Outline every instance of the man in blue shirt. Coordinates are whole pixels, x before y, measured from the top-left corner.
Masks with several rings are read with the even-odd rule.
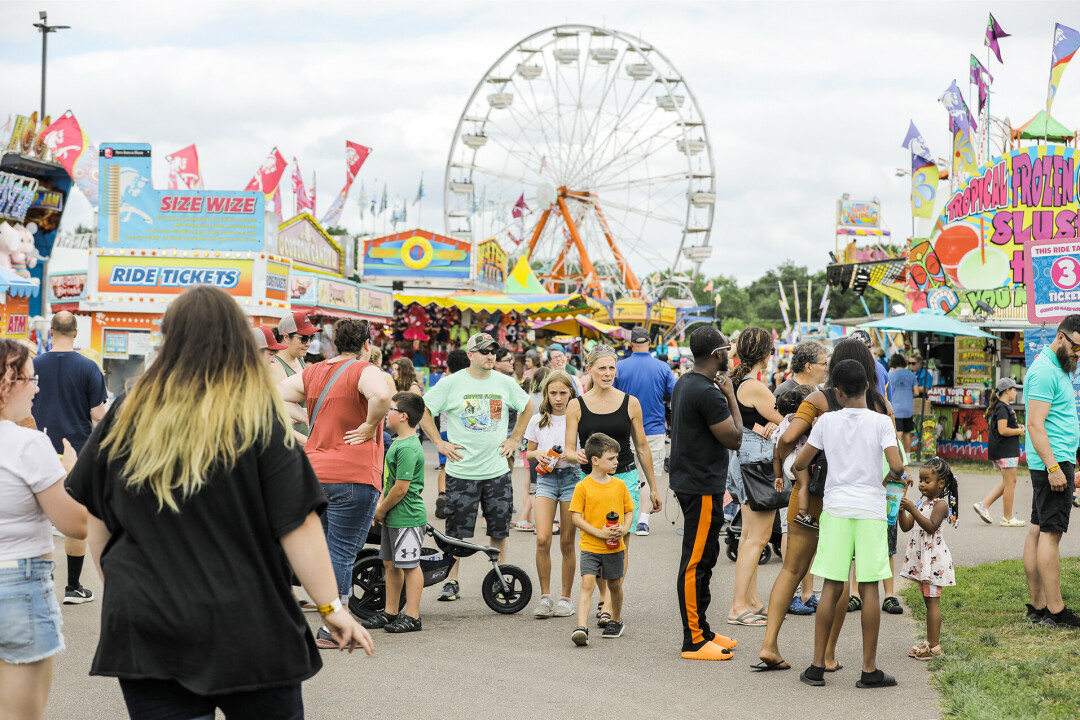
[[[644,429],[652,456],[654,478],[659,478],[664,465],[666,434],[666,402],[670,399],[675,383],[675,378],[668,364],[651,356],[649,351],[650,339],[647,329],[639,326],[631,329],[631,355],[618,362],[615,383],[616,388],[638,399],[642,409]],[[648,497],[643,497],[636,535],[649,535],[649,515],[652,510]]]
[[[899,353],[895,353],[890,360],[890,371],[888,375],[888,399],[892,405],[898,437],[905,452],[911,452],[911,435],[914,430],[913,411],[914,388],[917,382],[915,374],[907,368],[907,360]]]
[[[919,397],[924,398],[928,397],[928,390],[933,386],[933,379],[932,375],[927,369],[923,367],[923,359],[920,352],[916,351],[911,355],[909,368],[914,373],[916,381],[913,391],[914,397]]]
[[[1060,587],[1059,543],[1069,524],[1080,433],[1077,415],[1075,390],[1072,379],[1080,352],[1080,314],[1072,314],[1062,321],[1053,342],[1042,350],[1027,370],[1024,385],[1027,428],[1027,459],[1033,488],[1032,511],[1023,559],[1031,602],[1027,607],[1027,619],[1047,627],[1080,628],[1080,616],[1064,605]]]

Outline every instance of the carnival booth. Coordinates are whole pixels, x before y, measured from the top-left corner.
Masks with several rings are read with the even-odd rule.
[[[65,309],[91,316],[90,348],[102,355],[109,392],[120,393],[127,379],[137,376],[151,360],[161,337],[160,319],[171,301],[190,286],[211,285],[231,294],[254,325],[274,326],[289,309],[288,290],[292,260],[267,251],[264,230],[264,195],[256,192],[227,192],[196,190],[157,190],[151,185],[149,144],[104,144],[101,149],[99,169],[101,192],[98,220],[97,246],[88,250],[88,271],[59,273],[48,276],[48,294],[54,311]]]
[[[912,343],[924,353],[935,379],[920,435],[926,441],[922,452],[949,458],[987,459],[988,426],[984,416],[991,388],[1001,376],[1023,383],[1026,368],[1045,344],[1053,341],[1058,317],[1080,310],[1080,243],[1076,242],[1080,207],[1074,182],[1078,167],[1073,147],[1050,143],[1014,149],[980,166],[947,201],[928,238],[911,240],[908,256],[907,310],[912,313],[926,308],[992,333],[990,338],[915,336]],[[1022,393],[1016,401],[1019,422],[1024,423]],[[1072,378],[1080,399],[1080,377]]]

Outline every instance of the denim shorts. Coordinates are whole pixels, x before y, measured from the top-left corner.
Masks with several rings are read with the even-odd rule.
[[[572,465],[561,468],[555,468],[547,474],[537,476],[536,495],[560,502],[571,502],[575,488],[581,479],[581,470],[579,465]]]
[[[750,430],[744,428],[741,445],[738,451],[730,453],[729,460],[728,483],[728,490],[740,505],[746,504],[747,500],[741,472],[741,463],[772,461],[774,449],[773,442]]]
[[[0,561],[0,660],[13,664],[24,664],[43,660],[66,648],[61,631],[62,617],[54,586],[52,561],[41,558]]]

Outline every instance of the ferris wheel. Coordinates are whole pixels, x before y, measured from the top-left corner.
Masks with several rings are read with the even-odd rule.
[[[683,76],[661,52],[644,40],[621,32],[585,25],[563,25],[542,30],[515,44],[494,63],[474,89],[459,120],[450,149],[444,180],[444,218],[449,235],[470,241],[495,237],[513,256],[527,255],[549,292],[587,292],[602,299],[621,296],[656,297],[669,285],[689,282],[678,270],[697,266],[711,254],[709,243],[715,204],[715,170],[707,128],[698,103]]]

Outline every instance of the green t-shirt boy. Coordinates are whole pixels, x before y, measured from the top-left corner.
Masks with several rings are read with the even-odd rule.
[[[394,441],[386,455],[384,467],[383,498],[389,494],[396,481],[400,480],[410,483],[405,496],[387,512],[384,525],[391,528],[422,527],[427,524],[426,507],[422,497],[425,475],[425,460],[419,436],[414,435]]]

